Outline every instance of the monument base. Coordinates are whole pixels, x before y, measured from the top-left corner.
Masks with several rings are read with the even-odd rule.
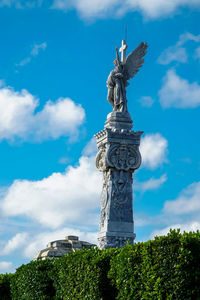
[[[136,234],[132,233],[124,232],[115,231],[117,232],[112,231],[112,232],[107,231],[105,232],[100,232],[98,235],[98,244],[100,249],[115,248],[119,248],[128,244],[133,245]]]

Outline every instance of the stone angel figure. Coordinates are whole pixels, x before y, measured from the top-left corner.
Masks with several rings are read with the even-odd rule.
[[[120,50],[122,53],[122,57],[121,62],[119,57],[118,48],[116,48],[116,52],[117,56],[114,60],[115,69],[110,72],[109,76],[107,81],[108,93],[107,99],[113,107],[113,111],[127,112],[127,108],[126,87],[129,85],[128,80],[134,77],[137,72],[138,72],[144,61],[143,57],[147,52],[146,50],[148,46],[147,43],[142,42],[137,48],[126,57],[125,58],[125,53],[127,46],[123,40],[122,42],[122,46]]]

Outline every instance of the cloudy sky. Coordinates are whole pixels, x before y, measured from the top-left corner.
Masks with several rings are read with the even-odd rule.
[[[0,20],[1,36],[0,59],[0,237],[0,273],[13,271],[23,263],[29,262],[37,252],[45,247],[48,242],[72,234],[78,235],[81,239],[96,243],[100,208],[101,174],[94,167],[96,147],[93,135],[103,129],[107,114],[112,110],[107,100],[106,78],[113,67],[116,46],[120,46],[127,26],[128,52],[133,50],[141,41],[148,42],[149,46],[144,66],[132,81],[127,90],[129,112],[134,120],[134,130],[144,131],[141,146],[143,161],[141,168],[134,175],[134,212],[136,241],[144,241],[157,235],[164,234],[171,228],[180,228],[187,231],[200,229],[200,144],[200,114],[200,0],[73,0],[0,0]]]

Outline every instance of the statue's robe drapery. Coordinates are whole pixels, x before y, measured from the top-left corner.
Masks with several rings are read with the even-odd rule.
[[[143,58],[146,53],[146,50],[148,46],[147,43],[141,43],[138,47],[127,56],[127,58],[123,57],[123,60],[120,61],[118,51],[116,47],[117,55],[117,59],[114,60],[114,65],[117,67],[110,73],[107,81],[108,93],[107,99],[113,107],[113,111],[123,112],[127,113],[126,87],[129,85],[128,80],[134,77],[142,66],[144,60]]]
[[[124,80],[122,70],[120,70],[117,66],[117,68],[111,71],[108,78],[107,82],[108,92],[108,96],[107,98],[109,102],[110,102],[114,109],[116,111],[120,110],[121,111],[125,111],[126,105],[126,95],[125,86],[127,86],[127,82],[125,81]]]

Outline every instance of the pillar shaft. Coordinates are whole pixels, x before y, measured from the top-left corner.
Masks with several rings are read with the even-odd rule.
[[[133,182],[132,175],[136,169],[138,169],[141,163],[141,156],[139,150],[140,139],[142,132],[134,132],[132,129],[132,122],[128,113],[114,112],[108,115],[106,123],[105,129],[95,135],[97,141],[98,151],[96,162],[96,166],[103,174],[103,181],[101,197],[101,213],[98,238],[99,247],[101,248],[120,247],[126,244],[128,240],[132,245],[135,237],[133,214]]]

